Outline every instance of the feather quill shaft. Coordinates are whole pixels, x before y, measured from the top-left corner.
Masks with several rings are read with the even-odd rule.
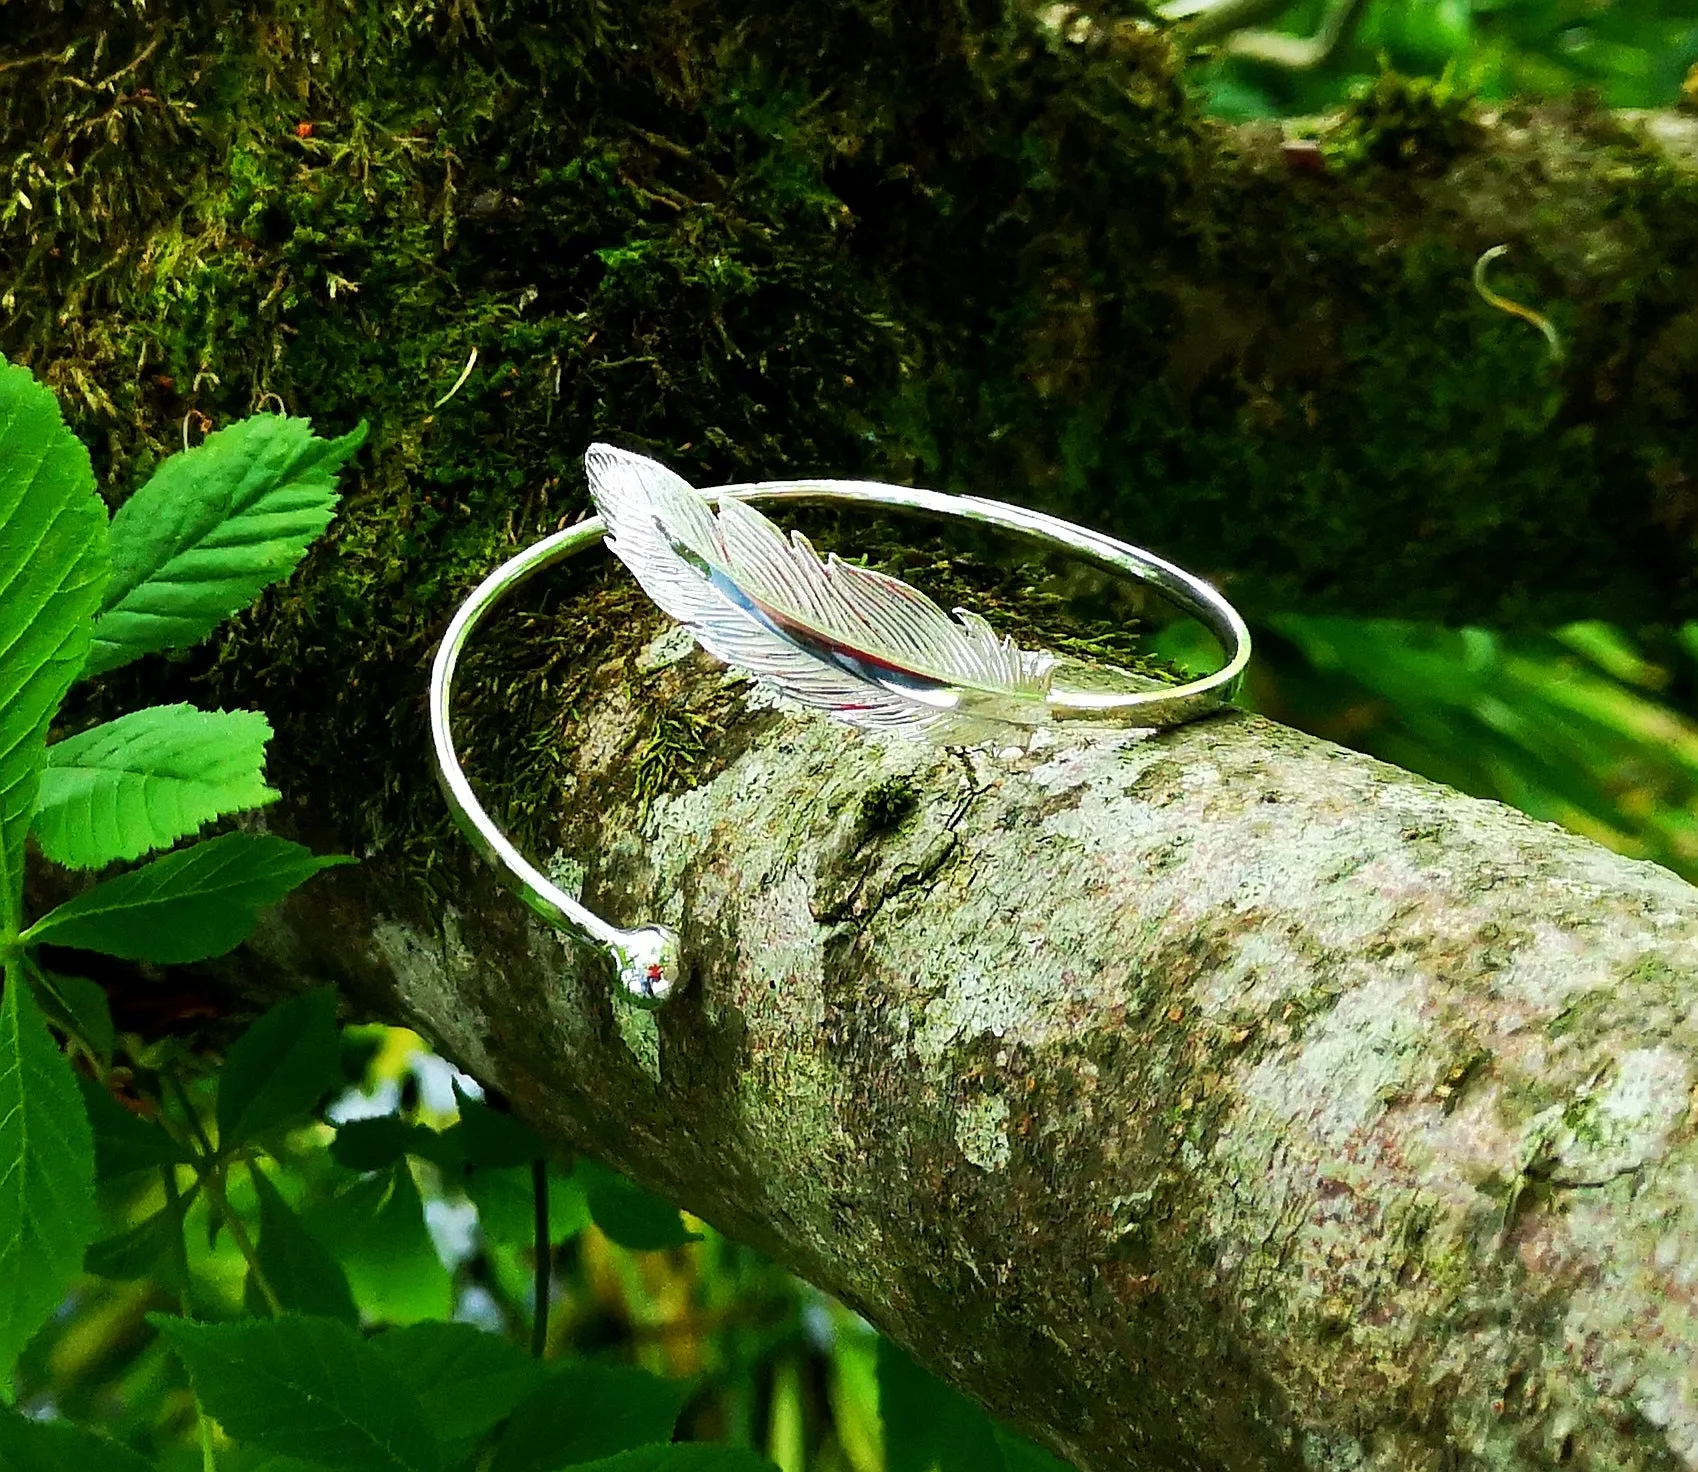
[[[585,455],[591,492],[607,531],[607,543],[659,607],[690,629],[707,653],[755,677],[791,699],[864,727],[898,731],[956,745],[1011,736],[1045,722],[1053,656],[1021,649],[976,614],[957,608],[954,618],[900,579],[818,554],[801,533],[784,534],[757,510],[733,498],[722,498],[717,513],[689,483],[653,460],[597,443]]]

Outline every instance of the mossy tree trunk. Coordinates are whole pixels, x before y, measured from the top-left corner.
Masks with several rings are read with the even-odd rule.
[[[168,671],[201,699],[266,708],[294,829],[367,856],[358,876],[330,875],[267,936],[273,984],[333,971],[367,1007],[423,1027],[560,1140],[591,1146],[860,1305],[941,1371],[1088,1467],[1443,1467],[1452,1447],[1494,1466],[1662,1467],[1694,1462],[1688,1028],[1695,896],[1667,876],[1261,723],[1223,720],[1131,747],[1055,751],[1012,765],[866,745],[751,711],[699,663],[644,669],[651,624],[616,583],[495,630],[469,737],[514,829],[622,919],[671,918],[697,941],[697,982],[652,1034],[613,1007],[594,974],[481,879],[444,823],[423,754],[423,668],[455,598],[508,549],[582,509],[578,454],[593,436],[654,450],[700,483],[796,473],[871,474],[1036,501],[1126,534],[1224,580],[1252,613],[1296,607],[1493,620],[1689,617],[1698,504],[1698,187],[1631,127],[1583,108],[1473,115],[1441,91],[1387,80],[1311,154],[1200,119],[1162,35],[1113,11],[1007,3],[784,5],[149,1],[55,7],[0,4],[0,346],[58,387],[117,497],[183,436],[266,406],[374,428],[366,465],[329,544],[211,655]],[[1554,320],[1566,352],[1472,293],[1479,253],[1509,242],[1496,284]]]
[[[232,975],[271,996],[334,976],[363,1009],[417,1025],[553,1140],[601,1156],[848,1301],[944,1376],[1088,1472],[1219,1472],[1573,1468],[1643,1472],[1698,1463],[1698,1333],[1689,1294],[1698,1249],[1695,976],[1698,893],[1663,870],[1253,717],[1229,715],[1148,739],[1082,739],[1012,758],[861,739],[824,718],[778,714],[652,621],[586,637],[597,674],[563,699],[554,731],[564,757],[549,870],[622,925],[666,921],[686,937],[692,981],[656,1015],[616,999],[605,965],[548,930],[487,876],[467,871],[437,903],[383,862],[325,876],[283,909]],[[691,753],[679,733],[718,732]],[[642,776],[669,739],[670,766]]]

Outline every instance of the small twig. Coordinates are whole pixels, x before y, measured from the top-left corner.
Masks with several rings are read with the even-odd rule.
[[[100,88],[109,88],[120,79],[143,64],[159,47],[163,38],[162,34],[156,36],[140,53],[124,66],[95,85]]]
[[[440,409],[458,393],[470,376],[476,363],[478,355],[478,349],[474,346],[466,363],[458,378],[448,392],[436,401],[432,406],[433,411]]]
[[[50,52],[0,61],[0,72],[2,72],[37,64],[56,61],[62,64],[68,57],[68,52]]]
[[[1501,244],[1484,251],[1475,263],[1472,274],[1474,289],[1487,304],[1499,310],[1518,317],[1539,329],[1546,339],[1552,361],[1560,361],[1564,355],[1559,331],[1550,320],[1536,311],[1518,302],[1495,293],[1486,284],[1486,270],[1490,263],[1509,251],[1508,245]]]
[[[175,1096],[177,1102],[184,1114],[195,1143],[204,1156],[209,1159],[215,1156],[216,1152],[198,1117],[186,1089],[175,1073],[165,1070],[160,1075],[165,1085]]]
[[[647,130],[630,122],[622,121],[620,125],[630,133],[657,149],[669,153],[678,158],[697,164],[703,163],[691,150],[674,140]]]
[[[255,1245],[244,1224],[229,1206],[222,1167],[208,1166],[200,1176],[210,1198],[230,1233],[272,1315],[280,1318],[286,1310],[259,1262]]]

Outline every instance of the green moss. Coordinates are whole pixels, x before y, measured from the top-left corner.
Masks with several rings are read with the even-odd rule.
[[[1362,85],[1327,136],[1327,154],[1343,167],[1374,165],[1431,172],[1442,170],[1463,153],[1479,147],[1484,137],[1471,94],[1457,83],[1449,69],[1440,78],[1408,77],[1386,69],[1374,81]]]
[[[0,74],[0,350],[39,369],[61,393],[115,500],[187,433],[278,402],[333,431],[372,421],[359,484],[310,567],[208,652],[128,677],[208,702],[262,706],[278,721],[275,773],[310,818],[364,851],[426,852],[442,821],[424,761],[423,670],[455,599],[509,550],[581,513],[580,450],[598,435],[660,454],[699,483],[800,472],[884,476],[1040,503],[1224,577],[1251,611],[1307,606],[1450,618],[1667,615],[1698,518],[1691,299],[1698,288],[1698,187],[1586,117],[1529,120],[1569,150],[1503,279],[1558,322],[1574,351],[1558,372],[1527,328],[1474,298],[1468,272],[1489,239],[1458,204],[1500,194],[1519,223],[1518,160],[1463,150],[1443,174],[1393,166],[1316,179],[1257,167],[1194,115],[1169,46],[1143,25],[1077,11],[1058,29],[1013,0],[921,11],[876,0],[826,7],[592,7],[541,0],[460,3],[282,0],[268,7],[107,0],[9,15],[11,54],[34,59]],[[1367,157],[1454,154],[1466,117],[1441,90],[1382,80],[1349,122]],[[503,782],[516,807],[542,804],[551,764],[546,719]],[[1100,641],[1119,614],[1081,632],[1081,655],[1136,658]],[[1041,627],[1049,616],[1009,595],[995,614]],[[455,397],[433,410],[475,348],[478,365]],[[535,628],[508,661],[526,668]]]
[[[646,818],[651,805],[656,798],[686,782],[707,750],[711,724],[706,717],[689,711],[657,708],[650,714],[646,731],[637,750],[634,766],[634,794],[640,816]]]
[[[867,833],[885,833],[895,829],[915,810],[918,799],[912,783],[900,777],[890,777],[876,784],[867,791],[862,800],[860,815],[861,825]]]

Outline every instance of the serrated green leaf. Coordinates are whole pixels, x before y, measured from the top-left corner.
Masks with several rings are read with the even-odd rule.
[[[264,587],[287,576],[335,513],[337,473],[365,437],[365,425],[334,441],[313,437],[308,420],[261,414],[209,435],[202,446],[168,458],[112,519],[112,576],[101,604],[86,673],[100,674],[149,652],[195,644],[226,617],[247,606]]]
[[[307,1229],[263,1171],[254,1170],[253,1179],[259,1206],[259,1234],[256,1246],[257,1260],[266,1280],[285,1310],[335,1319],[357,1326],[360,1319],[343,1269],[324,1245]]]
[[[441,1472],[441,1454],[417,1396],[385,1358],[347,1325],[336,1320],[290,1315],[276,1319],[212,1325],[152,1314],[148,1316],[187,1365],[200,1402],[232,1437],[273,1453],[304,1458],[342,1472]]]
[[[8,967],[0,1000],[0,1380],[9,1374],[20,1351],[60,1300],[98,1229],[94,1197],[94,1149],[89,1123],[73,1072],[52,1036],[18,966]]]
[[[137,1171],[188,1160],[189,1156],[160,1124],[139,1117],[121,1104],[98,1082],[79,1075],[76,1080],[83,1098],[92,1133],[97,1175],[100,1180],[112,1180]]]
[[[619,1246],[641,1251],[661,1250],[700,1240],[700,1234],[689,1231],[676,1208],[594,1161],[583,1160],[577,1170],[583,1180],[589,1212],[597,1227]]]
[[[0,1412],[0,1467],[7,1472],[153,1472],[152,1464],[133,1451],[77,1425],[61,1420],[40,1420],[7,1410]]]
[[[87,452],[64,425],[55,398],[23,368],[0,361],[0,945],[20,930],[23,850],[45,757],[46,728],[88,653],[91,621],[106,579],[106,513],[96,492]]]
[[[258,1138],[308,1113],[325,1094],[340,1084],[341,1077],[335,991],[323,987],[277,1005],[258,1018],[230,1048],[219,1077],[216,1117],[220,1149],[225,1151]]]
[[[174,844],[217,817],[266,804],[279,795],[263,778],[264,748],[272,733],[267,719],[257,712],[205,712],[183,703],[139,710],[50,746],[34,818],[34,833],[46,857],[71,869],[93,869]]]
[[[773,1463],[751,1451],[720,1446],[692,1443],[676,1445],[644,1447],[593,1462],[577,1464],[573,1472],[776,1472]]]
[[[230,833],[175,851],[97,885],[52,910],[26,932],[25,941],[88,949],[126,959],[173,965],[208,959],[231,952],[251,931],[259,912],[322,869],[353,861],[342,856],[316,856],[302,846],[268,834]]]
[[[550,1472],[639,1447],[669,1443],[679,1414],[693,1387],[688,1382],[662,1379],[639,1370],[618,1366],[568,1363],[558,1366],[545,1382],[517,1407],[498,1444],[489,1472]]]
[[[370,1341],[418,1394],[432,1427],[443,1446],[453,1451],[469,1450],[471,1444],[505,1418],[548,1377],[546,1368],[505,1339],[467,1324],[429,1321],[388,1331]]]
[[[332,1245],[347,1274],[357,1302],[367,1320],[405,1325],[450,1315],[453,1297],[452,1279],[440,1260],[425,1223],[422,1198],[404,1162],[385,1172],[352,1182],[343,1192],[309,1213],[309,1222],[323,1241]]]

